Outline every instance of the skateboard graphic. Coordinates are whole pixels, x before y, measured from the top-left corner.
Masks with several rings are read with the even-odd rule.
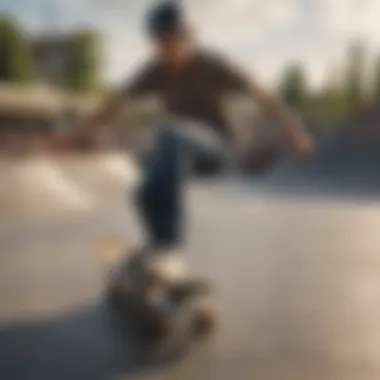
[[[155,340],[168,340],[182,338],[201,338],[207,336],[213,331],[216,321],[216,316],[211,300],[212,292],[210,282],[185,275],[174,280],[166,274],[155,271],[154,264],[155,257],[153,253],[141,250],[124,250],[119,243],[119,249],[115,249],[117,244],[113,243],[107,247],[103,243],[103,253],[108,248],[109,254],[107,258],[102,257],[102,261],[106,260],[112,264],[107,274],[106,291],[107,300],[113,309],[119,312],[135,316],[144,335]],[[115,254],[112,250],[120,253]]]

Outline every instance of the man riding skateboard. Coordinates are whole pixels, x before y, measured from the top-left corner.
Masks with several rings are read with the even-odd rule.
[[[183,257],[179,253],[183,243],[183,219],[182,200],[184,168],[184,156],[190,146],[223,154],[236,151],[238,140],[226,116],[223,100],[226,95],[243,94],[251,98],[256,103],[280,126],[283,137],[291,151],[298,157],[308,156],[312,150],[312,140],[297,117],[286,107],[268,94],[246,75],[220,56],[202,48],[195,41],[192,32],[187,24],[182,7],[176,2],[167,1],[155,6],[147,15],[146,30],[155,49],[155,56],[141,67],[131,81],[109,98],[106,103],[86,124],[79,132],[87,135],[105,124],[121,110],[128,107],[128,101],[141,96],[152,95],[159,96],[168,112],[184,120],[194,120],[193,126],[183,128],[180,121],[175,125],[165,125],[158,128],[158,135],[154,151],[144,169],[144,177],[137,196],[137,203],[149,237],[148,249],[155,258],[152,262],[153,270],[167,277],[183,276],[185,272]],[[195,137],[199,129],[206,133],[209,138],[189,138],[193,130]]]

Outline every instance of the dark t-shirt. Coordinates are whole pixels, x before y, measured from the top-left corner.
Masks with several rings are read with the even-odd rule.
[[[212,127],[224,137],[230,137],[231,129],[223,105],[223,96],[235,93],[244,93],[248,91],[248,81],[243,74],[223,59],[210,53],[198,52],[187,66],[179,71],[168,70],[161,62],[157,61],[148,63],[125,89],[127,96],[134,97],[152,94],[156,94],[161,97],[167,110],[177,116],[200,121]]]

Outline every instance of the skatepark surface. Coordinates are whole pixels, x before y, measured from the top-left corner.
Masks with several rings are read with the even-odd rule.
[[[193,181],[188,187],[189,232],[186,256],[194,272],[208,276],[216,285],[216,301],[219,313],[219,328],[208,341],[193,346],[191,352],[164,359],[152,353],[131,331],[122,333],[113,322],[103,300],[104,265],[94,253],[100,237],[110,235],[122,236],[129,245],[142,237],[128,194],[136,186],[138,174],[126,158],[118,154],[70,159],[37,158],[26,162],[1,162],[2,181],[0,188],[0,379],[11,380],[204,379],[343,380],[378,380],[380,375],[380,239],[378,230],[380,222],[379,190],[376,175],[376,157],[354,147],[331,146],[329,142],[310,162],[297,165],[287,161],[265,177],[257,179],[219,178]],[[347,170],[348,156],[353,160]]]

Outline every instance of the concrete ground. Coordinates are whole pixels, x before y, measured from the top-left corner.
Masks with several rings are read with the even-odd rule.
[[[216,180],[192,185],[189,192],[189,244],[186,255],[194,271],[209,276],[217,286],[215,297],[219,312],[219,327],[207,342],[195,345],[187,355],[165,360],[156,355],[131,333],[122,333],[114,323],[103,301],[104,266],[97,260],[94,247],[99,237],[112,234],[124,236],[126,242],[139,235],[131,208],[124,205],[120,190],[109,190],[109,202],[104,198],[96,209],[35,219],[20,217],[10,223],[3,217],[0,224],[0,379],[13,380],[98,380],[138,378],[145,379],[204,379],[345,380],[380,379],[380,241],[378,229],[380,218],[380,204],[375,200],[329,198],[328,194],[316,198],[284,197],[280,191],[270,193],[246,183]]]

